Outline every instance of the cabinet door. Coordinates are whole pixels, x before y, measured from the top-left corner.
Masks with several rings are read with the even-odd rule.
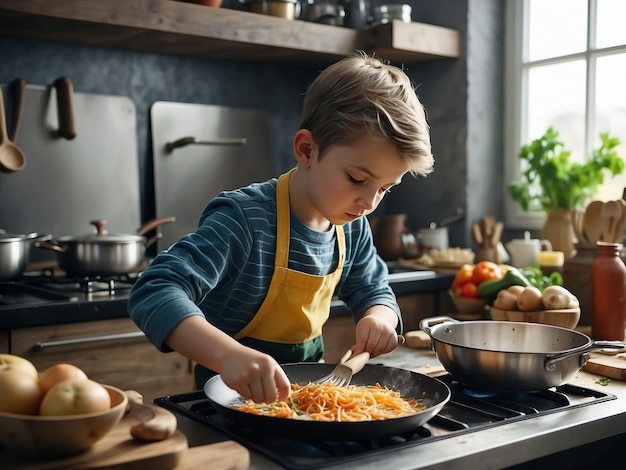
[[[190,361],[176,353],[161,353],[150,343],[130,319],[117,319],[37,327],[11,331],[10,352],[31,360],[40,371],[56,363],[62,362],[71,363],[84,370],[89,377],[98,382],[115,386],[124,390],[135,390],[143,395],[145,403],[151,403],[157,397],[173,394],[187,392],[193,389]]]

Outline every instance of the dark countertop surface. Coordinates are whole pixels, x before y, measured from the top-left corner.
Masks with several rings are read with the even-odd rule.
[[[114,292],[84,292],[68,294],[66,299],[55,300],[44,303],[35,303],[20,305],[8,304],[4,302],[0,293],[0,331],[7,330],[40,326],[103,320],[128,317],[127,311],[128,287],[117,288]],[[395,293],[399,296],[421,293],[446,291],[450,286],[453,279],[453,274],[440,274],[433,271],[391,271],[390,282]],[[341,301],[334,301],[331,307],[331,315],[348,313],[346,308]],[[2,283],[9,286],[13,283]]]

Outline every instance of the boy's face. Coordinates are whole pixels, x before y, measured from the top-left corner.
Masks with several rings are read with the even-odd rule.
[[[342,225],[374,211],[386,193],[394,186],[400,183],[402,178],[410,169],[394,145],[388,142],[377,142],[369,136],[364,136],[351,145],[337,145],[329,147],[321,162],[317,157],[316,147],[313,145],[313,153],[307,175],[307,192],[313,207],[321,217],[336,225]]]

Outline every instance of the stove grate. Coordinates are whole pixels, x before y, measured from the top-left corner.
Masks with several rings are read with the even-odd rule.
[[[202,391],[164,397],[155,400],[155,404],[203,423],[269,459],[288,470],[310,470],[349,463],[353,464],[360,459],[371,455],[397,451],[402,448],[415,446],[486,428],[615,399],[614,395],[568,384],[553,389],[534,392],[497,394],[483,398],[471,397],[463,393],[463,386],[447,375],[439,378],[451,388],[452,397],[439,413],[423,426],[406,435],[355,441],[304,441],[272,436],[228,420],[218,413]]]

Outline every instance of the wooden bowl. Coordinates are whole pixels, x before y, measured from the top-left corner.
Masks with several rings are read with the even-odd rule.
[[[68,456],[86,451],[107,434],[124,416],[128,402],[126,394],[120,389],[107,385],[103,385],[107,390],[111,398],[111,408],[106,411],[88,414],[61,416],[48,416],[22,415],[10,413],[0,412],[0,446],[3,450],[11,452],[27,453],[35,455]]]
[[[456,309],[460,313],[470,314],[483,312],[485,308],[487,300],[485,299],[479,299],[462,297],[452,290],[449,290],[448,292]]]
[[[507,311],[489,307],[491,319],[497,321],[508,321],[525,322],[546,324],[570,329],[574,329],[577,325],[580,319],[580,308],[576,308],[552,310],[533,311],[529,312],[513,311]]]

